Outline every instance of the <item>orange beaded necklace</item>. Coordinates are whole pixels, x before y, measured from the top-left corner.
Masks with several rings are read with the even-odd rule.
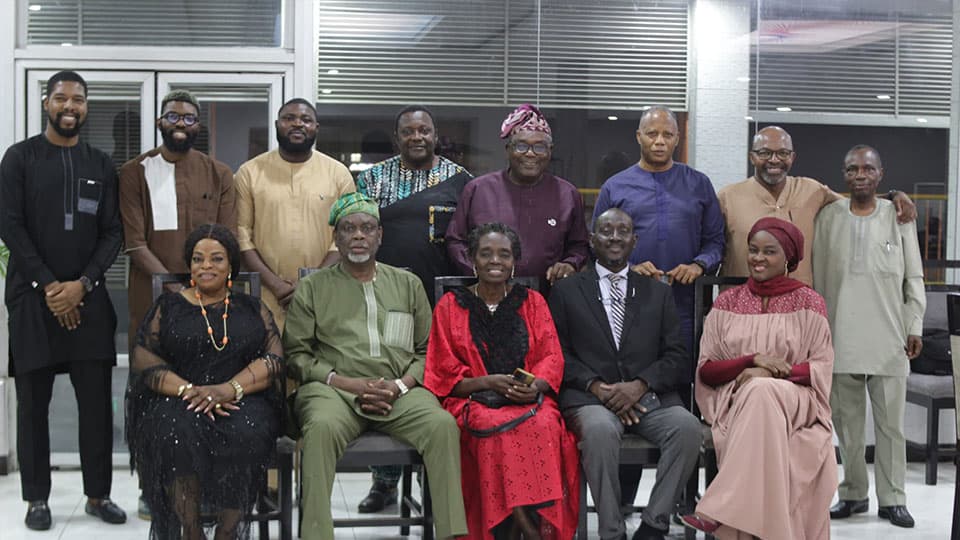
[[[195,288],[195,295],[198,301],[202,316],[206,324],[208,336],[213,346],[218,352],[223,350],[226,346],[228,342],[227,329],[227,323],[230,300],[230,288],[232,284],[228,280],[226,296],[223,301],[225,306],[225,310],[222,316],[223,324],[223,337],[219,346],[213,336],[213,330],[211,325],[207,316],[207,312],[203,304],[199,288]]]

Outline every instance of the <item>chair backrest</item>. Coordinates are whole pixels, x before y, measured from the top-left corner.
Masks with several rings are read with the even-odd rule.
[[[960,293],[950,293],[946,295],[948,325],[949,329],[955,394],[956,402],[960,404],[960,384],[956,384],[960,379]],[[958,446],[960,446],[960,413],[956,417]]]
[[[447,292],[455,288],[469,286],[477,282],[477,277],[473,276],[437,276],[435,279],[435,286],[434,295],[435,301],[438,301]],[[540,288],[540,277],[527,277],[516,277],[511,280],[514,283],[520,284],[538,292]]]
[[[298,278],[301,280],[310,275],[320,270],[322,268],[312,267],[300,267],[298,270]]]
[[[259,298],[261,293],[260,276],[258,272],[240,272],[234,280],[232,292],[242,292],[254,297]],[[187,286],[190,280],[190,273],[159,273],[152,276],[152,296],[154,301],[162,294],[164,286],[171,283],[177,283]]]
[[[715,296],[715,287],[742,285],[748,278],[739,277],[702,276],[695,281],[695,296],[694,329],[693,358],[694,363],[698,362],[699,356],[700,341],[703,331],[703,325],[705,318],[709,311]]]

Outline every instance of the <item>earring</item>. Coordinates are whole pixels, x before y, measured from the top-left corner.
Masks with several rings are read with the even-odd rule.
[[[511,270],[511,274],[510,278],[511,280],[514,279],[515,273],[515,266],[513,266]]]
[[[473,269],[473,273],[474,277],[478,277],[478,274],[476,266],[474,264]]]
[[[227,285],[226,283],[228,289],[232,289],[233,285],[233,283],[232,279],[228,278],[227,283]]]
[[[195,287],[196,285],[196,283],[194,279],[192,277],[190,280],[190,285],[191,287]]]
[[[787,276],[789,273],[788,264],[785,260],[785,271],[784,276]]]

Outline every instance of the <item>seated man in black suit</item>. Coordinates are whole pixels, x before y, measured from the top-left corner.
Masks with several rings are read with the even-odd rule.
[[[620,508],[620,485],[618,474],[621,437],[625,430],[640,435],[661,449],[655,483],[634,539],[663,539],[669,528],[669,520],[685,484],[696,465],[701,441],[700,422],[684,407],[677,390],[690,384],[687,356],[679,330],[679,322],[670,286],[630,271],[627,261],[637,239],[630,216],[618,208],[609,209],[596,218],[590,241],[597,263],[555,284],[549,302],[565,357],[565,370],[559,404],[570,427],[578,437],[584,471],[597,508],[600,539],[626,539],[624,520]]]

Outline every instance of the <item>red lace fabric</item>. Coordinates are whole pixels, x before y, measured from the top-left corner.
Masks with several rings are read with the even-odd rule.
[[[462,487],[471,539],[493,539],[491,529],[508,517],[516,506],[536,506],[541,520],[541,533],[544,538],[569,539],[575,534],[579,509],[579,459],[575,438],[566,428],[555,399],[561,383],[564,362],[553,321],[545,301],[537,292],[531,291],[517,311],[527,325],[529,351],[525,358],[524,368],[547,382],[554,392],[546,396],[538,413],[511,430],[486,438],[476,438],[464,429],[463,418],[465,399],[448,397],[454,386],[463,378],[485,376],[487,372],[470,332],[469,311],[459,305],[452,293],[445,294],[435,309],[427,355],[424,385],[442,399],[444,408],[456,418],[461,428]],[[470,426],[475,429],[491,428],[522,415],[536,404],[506,406],[499,409],[489,409],[473,401],[470,405]]]

